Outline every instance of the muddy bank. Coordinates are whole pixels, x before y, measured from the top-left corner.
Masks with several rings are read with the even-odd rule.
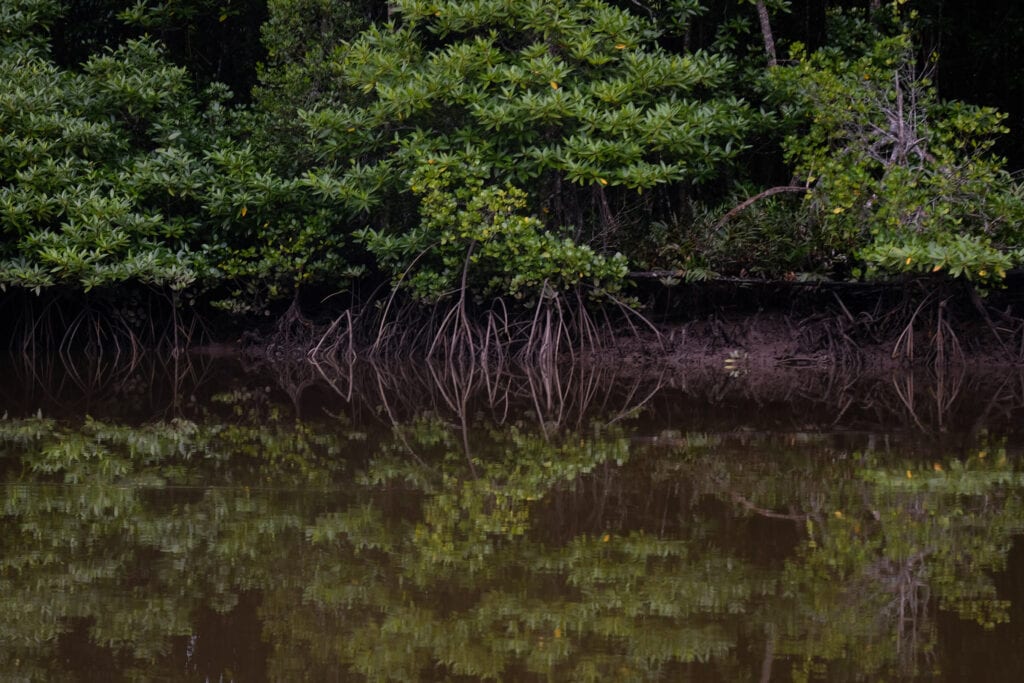
[[[655,370],[660,367],[721,369],[743,373],[754,370],[759,372],[833,368],[854,372],[877,372],[916,367],[931,368],[935,366],[979,368],[1017,367],[1021,365],[1020,349],[998,341],[985,325],[973,324],[943,330],[939,333],[926,329],[906,327],[897,334],[878,335],[850,334],[840,318],[823,315],[808,319],[777,311],[718,315],[701,320],[679,321],[657,325],[657,334],[647,330],[623,331],[589,356],[589,363],[626,365],[639,369]]]
[[[245,319],[191,305],[169,310],[165,302],[140,299],[129,306],[74,298],[39,301],[10,293],[1,300],[6,313],[0,327],[12,356],[54,353],[136,362],[147,353],[218,356],[240,354],[269,361],[307,359],[331,364],[360,359],[391,366],[412,359],[487,366],[548,365],[565,362],[614,365],[640,371],[685,367],[742,372],[748,369],[814,368],[861,372],[909,367],[1004,367],[1024,364],[1024,276],[1012,273],[1004,288],[982,294],[965,284],[926,278],[897,283],[723,280],[689,284],[651,275],[637,278],[629,298],[594,308],[593,301],[576,292],[556,293],[527,306],[504,302],[441,301],[430,307],[395,296],[358,305],[310,296],[285,303],[267,315]]]
[[[465,362],[467,351],[485,365],[545,365],[556,362],[587,363],[655,372],[662,368],[705,368],[735,373],[808,368],[835,369],[853,373],[884,371],[900,368],[1015,367],[1024,364],[1024,275],[1014,274],[1003,289],[981,292],[963,283],[924,278],[897,283],[861,283],[788,280],[772,282],[730,279],[688,284],[668,279],[638,279],[632,291],[634,308],[606,305],[598,310],[549,304],[527,311],[517,320],[507,316],[496,326],[493,309],[470,312],[440,307],[428,316],[413,310],[410,318],[375,321],[361,338],[351,310],[326,322],[322,310],[300,315],[293,308],[270,334],[247,332],[241,337],[249,351],[274,357],[311,357],[324,361],[367,357],[386,364],[419,357],[446,362]],[[400,342],[378,354],[378,329]],[[519,326],[519,336],[500,337],[499,326]],[[436,320],[462,320],[448,332]],[[434,324],[439,332],[423,332]]]
[[[981,293],[966,284],[921,279],[898,283],[867,283],[725,280],[698,284],[666,286],[662,281],[641,282],[639,289],[645,312],[658,331],[635,325],[619,327],[610,345],[597,351],[595,361],[641,366],[778,369],[816,367],[868,372],[911,367],[1004,367],[1024,364],[1024,276],[1013,274],[1002,289]]]

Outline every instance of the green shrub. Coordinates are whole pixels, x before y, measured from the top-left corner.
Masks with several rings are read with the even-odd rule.
[[[1018,262],[1024,206],[1016,182],[1004,169],[1004,161],[990,153],[995,137],[1008,132],[1003,125],[1004,116],[993,109],[940,100],[930,80],[916,66],[911,38],[906,33],[890,38],[878,38],[854,55],[830,47],[809,55],[796,48],[794,65],[772,70],[778,98],[803,125],[785,141],[786,157],[810,187],[806,199],[824,227],[826,239],[835,249],[861,258],[868,273],[941,272],[975,281],[1001,280],[1007,269]]]
[[[488,184],[487,168],[449,155],[429,159],[412,174],[411,190],[420,197],[421,225],[398,236],[368,229],[358,235],[383,268],[392,275],[397,286],[407,287],[419,300],[432,301],[467,288],[478,298],[507,296],[528,301],[541,293],[556,293],[586,285],[594,296],[619,291],[627,271],[625,259],[619,254],[609,257],[597,254],[590,247],[575,243],[569,236],[550,231],[538,217],[527,214],[527,195],[517,187]]]

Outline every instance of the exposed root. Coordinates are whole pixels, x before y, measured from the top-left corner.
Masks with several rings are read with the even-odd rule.
[[[970,353],[991,353],[993,345],[998,348],[996,355],[1006,362],[1024,363],[1024,320],[1011,315],[1009,309],[998,314],[999,324],[993,319],[993,312],[985,305],[972,288],[967,287],[967,296],[958,295],[955,286],[927,281],[912,281],[902,290],[900,298],[894,301],[891,295],[899,290],[889,290],[889,301],[881,294],[872,310],[861,307],[855,314],[837,293],[832,293],[836,307],[830,311],[816,314],[802,320],[795,326],[805,353],[824,352],[836,366],[858,371],[863,365],[865,349],[888,345],[890,359],[901,365],[922,365],[936,369],[946,369],[966,363]],[[970,348],[965,347],[965,337],[971,343]]]
[[[175,292],[140,289],[127,292],[111,292],[82,295],[70,294],[57,294],[41,298],[17,293],[8,295],[14,307],[20,308],[8,333],[8,348],[13,356],[32,358],[42,355],[55,354],[69,365],[73,359],[101,360],[113,366],[133,366],[138,364],[146,350],[156,349],[173,355],[206,337],[206,331],[200,318],[193,311],[184,311]]]
[[[918,305],[910,316],[903,330],[897,339],[892,352],[892,359],[902,358],[901,357],[912,363],[915,357],[915,324],[922,311],[931,301],[933,297],[930,292]]]
[[[595,317],[583,290],[562,292],[544,283],[540,295],[527,307],[512,308],[506,300],[498,298],[485,307],[474,301],[464,281],[459,289],[432,306],[426,307],[412,300],[401,300],[394,291],[383,301],[346,310],[334,319],[308,346],[307,357],[318,362],[333,362],[361,357],[382,361],[419,356],[431,361],[456,364],[470,368],[500,369],[512,363],[546,366],[563,361],[576,361],[615,340],[617,328],[627,327],[636,338],[646,328],[660,342],[660,333],[652,322],[621,300],[607,295],[605,307],[598,309],[602,320]]]

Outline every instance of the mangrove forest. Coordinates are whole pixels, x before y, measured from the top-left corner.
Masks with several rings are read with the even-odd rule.
[[[1015,3],[818,0],[415,0],[334,2],[323,0],[7,0],[0,11],[0,279],[3,330],[13,349],[137,355],[145,348],[252,339],[320,357],[417,353],[446,358],[541,359],[603,348],[626,329],[645,346],[664,344],[667,323],[701,319],[718,325],[715,287],[741,288],[747,312],[781,308],[795,336],[814,337],[800,349],[847,361],[866,345],[882,345],[896,357],[944,362],[987,351],[1017,362],[1024,347],[1024,324],[1014,278],[1023,258],[1024,192],[1017,171],[1024,163],[1021,39],[1024,9]]]

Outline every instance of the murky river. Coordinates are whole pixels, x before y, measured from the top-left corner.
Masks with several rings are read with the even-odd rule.
[[[248,368],[237,359],[155,359],[137,368],[41,361],[3,366],[0,387],[0,680],[360,681],[365,680],[739,681],[1024,680],[1024,379],[1013,372],[879,375],[860,379],[808,370],[763,376],[732,361],[718,369],[633,376],[608,367],[549,371],[430,368],[317,367],[300,363]]]

